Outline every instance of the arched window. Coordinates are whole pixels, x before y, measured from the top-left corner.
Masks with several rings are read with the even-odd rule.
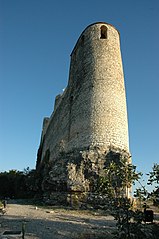
[[[107,27],[103,25],[101,27],[101,34],[100,39],[107,39]]]

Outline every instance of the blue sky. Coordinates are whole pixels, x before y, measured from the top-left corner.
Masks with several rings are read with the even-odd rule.
[[[125,77],[125,81],[127,93],[127,99],[129,123],[130,145],[131,152],[134,165],[137,165],[138,171],[149,172],[155,162],[159,163],[159,51],[159,0],[82,0],[78,1],[74,0],[0,0],[0,171],[7,171],[11,169],[22,170],[29,166],[31,169],[35,167],[36,156],[40,140],[43,117],[48,116],[52,113],[55,96],[60,93],[67,85],[71,52],[81,32],[90,24],[99,21],[104,21],[114,25],[120,31],[121,39],[121,47]]]

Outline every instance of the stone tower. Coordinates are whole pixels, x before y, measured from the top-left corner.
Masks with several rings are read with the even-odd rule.
[[[118,31],[110,24],[103,22],[98,22],[88,26],[81,34],[71,54],[71,59],[68,85],[63,93],[57,96],[55,100],[54,110],[50,118],[45,118],[44,120],[40,146],[38,151],[37,164],[37,169],[42,179],[42,189],[46,197],[51,200],[55,200],[55,194],[59,195],[63,194],[62,199],[68,201],[70,193],[85,193],[91,191],[94,183],[101,174],[108,159],[112,159],[118,155],[130,158],[129,148],[128,129],[127,112],[124,79],[120,47],[120,36]]]

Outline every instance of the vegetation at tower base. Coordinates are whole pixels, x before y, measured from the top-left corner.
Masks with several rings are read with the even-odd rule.
[[[141,179],[142,173],[136,173],[135,171],[136,167],[130,164],[123,164],[125,160],[121,158],[122,163],[110,162],[106,169],[105,176],[99,180],[98,190],[99,194],[102,190],[102,192],[108,194],[109,200],[109,209],[114,218],[117,222],[117,230],[113,238],[130,239],[136,238],[139,239],[147,238],[148,239],[157,239],[159,236],[159,225],[155,223],[147,224],[147,225],[142,222],[153,222],[153,215],[151,218],[146,216],[149,212],[151,216],[154,211],[145,209],[148,207],[145,203],[149,200],[154,200],[154,193],[158,192],[158,187],[159,179],[158,181],[159,171],[159,165],[155,164],[153,167],[153,171],[148,174],[149,178],[148,180],[151,184],[155,182],[157,190],[154,190],[151,194],[146,191],[145,187],[141,185],[142,186],[142,190],[137,189],[138,194],[137,192],[136,196],[140,198],[144,199],[143,207],[145,208],[144,211],[140,208],[141,210],[135,209],[131,199],[130,199],[121,194],[118,189],[122,189],[122,184],[123,187],[128,186],[135,182],[136,180],[138,181]],[[143,193],[144,197],[140,195],[141,191]],[[116,179],[118,182],[120,183],[116,183]],[[157,193],[155,197],[156,198]]]
[[[136,173],[136,166],[132,165],[128,160],[127,158],[123,157],[120,155],[116,155],[116,159],[115,157],[113,161],[111,156],[111,160],[106,162],[106,167],[105,165],[103,176],[100,176],[99,180],[97,184],[97,191],[100,192],[107,194],[110,198],[114,198],[125,197],[129,198],[130,197],[128,194],[129,191],[132,186],[133,183],[140,178],[141,174],[142,173]]]

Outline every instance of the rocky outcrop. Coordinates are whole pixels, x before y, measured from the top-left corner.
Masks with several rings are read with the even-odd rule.
[[[82,204],[87,201],[90,197],[90,193],[94,193],[96,190],[96,186],[99,178],[103,175],[105,167],[107,167],[108,163],[113,160],[115,161],[120,160],[121,156],[127,158],[131,157],[126,151],[122,151],[119,149],[113,149],[109,148],[106,150],[102,148],[98,147],[93,147],[88,149],[72,151],[67,153],[60,153],[59,158],[58,156],[55,162],[49,161],[49,152],[46,153],[45,158],[43,162],[37,169],[42,176],[41,187],[42,192],[45,201],[54,204],[73,204],[77,201]]]

